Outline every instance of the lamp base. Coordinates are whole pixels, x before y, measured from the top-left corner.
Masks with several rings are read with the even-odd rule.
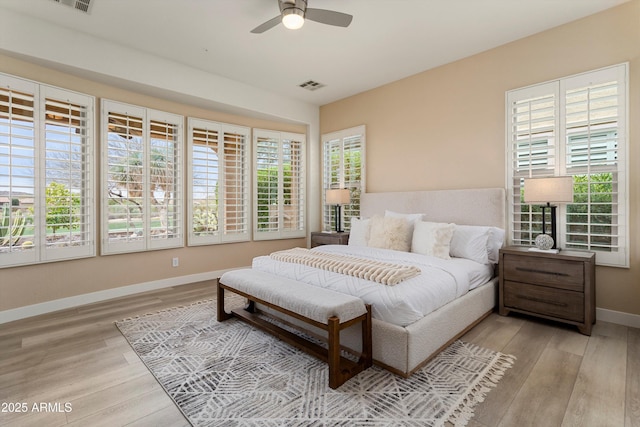
[[[345,230],[342,229],[341,218],[341,205],[337,204],[336,206],[335,204],[335,218],[336,216],[335,223],[335,228],[336,226],[335,232],[337,233],[341,233]]]
[[[538,235],[535,239],[535,247],[530,248],[529,250],[532,251],[548,253],[557,253],[561,250],[556,247],[554,238],[547,234],[543,233]]]

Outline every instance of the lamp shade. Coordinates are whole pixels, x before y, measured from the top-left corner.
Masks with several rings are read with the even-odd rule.
[[[350,189],[327,189],[325,195],[326,203],[330,205],[342,205],[350,203]]]
[[[570,176],[537,178],[524,179],[524,199],[525,203],[538,203],[542,204],[551,203],[568,203],[573,202],[573,178]]]

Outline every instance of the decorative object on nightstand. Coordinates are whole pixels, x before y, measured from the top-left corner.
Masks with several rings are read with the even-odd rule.
[[[592,326],[595,321],[595,253],[564,250],[558,254],[530,251],[525,247],[510,246],[500,250],[499,265],[499,315],[507,315],[512,311],[562,322],[577,326],[580,332],[586,335],[591,335]]]
[[[350,189],[327,189],[325,195],[326,203],[335,206],[335,215],[336,219],[335,222],[335,232],[343,232],[341,221],[341,206],[350,203]]]
[[[311,232],[311,248],[322,245],[347,245],[349,240],[349,233],[347,232],[332,233],[324,232]]]
[[[534,178],[524,178],[524,202],[530,204],[542,204],[542,233],[535,238],[536,250],[558,253],[557,242],[557,234],[556,221],[557,217],[556,206],[550,203],[569,203],[573,201],[573,179],[570,175],[560,177]],[[546,234],[546,209],[550,208],[551,226],[551,235]]]

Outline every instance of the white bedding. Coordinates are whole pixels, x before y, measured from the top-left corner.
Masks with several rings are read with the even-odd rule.
[[[493,275],[493,266],[481,264],[467,259],[455,258],[448,260],[413,253],[366,247],[342,245],[326,245],[315,247],[313,251],[341,254],[401,264],[416,265],[422,271],[419,276],[406,280],[394,286],[390,286],[354,277],[293,263],[277,261],[268,256],[257,257],[253,261],[252,267],[256,269],[356,296],[372,306],[372,317],[401,326],[407,326],[472,289],[489,281]]]

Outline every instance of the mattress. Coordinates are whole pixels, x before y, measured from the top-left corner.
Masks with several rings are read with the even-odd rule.
[[[332,253],[406,265],[414,265],[420,269],[422,274],[392,286],[294,263],[278,261],[268,256],[255,257],[251,266],[256,269],[325,288],[359,297],[366,303],[372,305],[372,316],[377,319],[400,326],[407,326],[419,320],[425,316],[468,292],[472,289],[488,282],[494,275],[493,265],[484,265],[468,259],[454,258],[447,260],[413,253],[368,247],[341,245],[324,245],[312,249],[312,251]]]

